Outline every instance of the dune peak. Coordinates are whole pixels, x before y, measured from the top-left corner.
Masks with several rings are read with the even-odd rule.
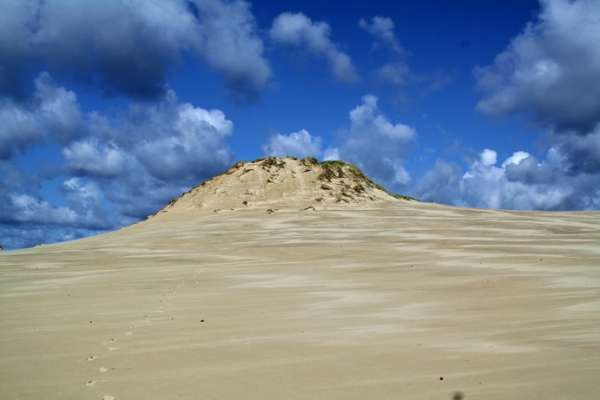
[[[223,173],[207,180],[171,202],[156,214],[189,210],[216,212],[217,211],[258,207],[271,207],[267,210],[284,209],[292,209],[315,210],[334,205],[353,204],[361,204],[380,201],[396,201],[398,196],[391,195],[385,189],[368,178],[357,166],[341,161],[328,161],[320,162],[313,158],[298,159],[291,157],[280,158],[274,157],[267,157],[250,162],[239,161]]]

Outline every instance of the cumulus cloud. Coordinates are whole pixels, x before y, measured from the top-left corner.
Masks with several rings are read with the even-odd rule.
[[[480,111],[495,115],[519,113],[527,114],[539,126],[553,129],[559,132],[575,131],[582,134],[592,131],[600,120],[600,86],[597,81],[600,74],[600,30],[600,2],[593,0],[541,0],[542,10],[537,20],[527,25],[522,33],[513,39],[505,51],[497,56],[492,65],[475,69],[477,84],[484,96],[477,106]]]
[[[328,147],[323,153],[323,160],[341,160],[341,155],[340,157],[339,149],[335,147]]]
[[[394,190],[407,184],[411,180],[410,175],[405,169],[403,165],[406,152],[410,144],[417,136],[416,130],[409,126],[399,123],[394,124],[378,109],[378,97],[369,94],[364,96],[360,105],[350,111],[350,129],[343,132],[343,143],[339,148],[329,149],[329,154],[337,154],[343,159],[356,164],[360,167],[371,177],[378,182],[385,185]]]
[[[188,103],[179,102],[174,92],[169,89],[162,101],[155,103],[142,102],[131,104],[127,112],[119,113],[117,117],[96,112],[83,113],[75,95],[66,89],[53,84],[49,74],[43,73],[36,81],[37,90],[33,100],[24,105],[7,100],[0,110],[1,115],[15,115],[15,123],[0,129],[3,149],[6,155],[0,161],[0,230],[11,233],[0,245],[8,248],[30,246],[42,242],[80,237],[130,224],[155,212],[173,198],[204,180],[225,170],[232,163],[232,153],[226,141],[233,131],[233,125],[221,110],[207,110]],[[35,141],[58,145],[65,164],[42,176],[35,172],[27,172],[16,166],[14,155]],[[43,182],[49,179],[58,187],[56,193],[49,197],[42,190]],[[23,132],[36,132],[37,136],[22,138]],[[61,193],[62,199],[55,199]]]
[[[127,166],[128,160],[128,155],[111,142],[100,144],[97,138],[93,137],[89,137],[73,143],[68,146],[63,148],[62,152],[67,162],[67,167],[72,174],[86,176],[104,178],[115,178],[123,175]]]
[[[107,95],[123,94],[138,99],[161,98],[166,92],[165,74],[183,54],[195,54],[208,62],[226,81],[226,86],[237,96],[252,99],[267,82],[271,74],[267,61],[262,56],[263,49],[249,5],[246,1],[198,0],[158,0],[150,2],[142,0],[123,2],[104,0],[89,2],[62,0],[48,2],[9,0],[0,2],[0,92],[14,98],[23,98],[26,86],[21,78],[29,78],[32,65],[38,64],[55,72],[73,72],[83,82],[99,88]]]
[[[380,40],[387,45],[389,49],[396,53],[401,54],[404,52],[394,32],[395,25],[392,19],[387,17],[376,16],[372,18],[371,23],[361,18],[359,21],[359,27],[365,30]]]
[[[279,133],[271,137],[266,145],[261,146],[265,155],[281,157],[290,156],[294,156],[298,158],[313,157],[319,157],[321,153],[321,138],[312,136],[309,132],[303,129],[297,132],[294,132],[288,135],[279,134]]]
[[[17,102],[11,99],[3,99],[0,103],[0,150],[0,159],[7,159],[25,150],[41,141],[55,141],[61,143],[67,143],[80,135],[84,132],[83,116],[75,93],[55,85],[49,74],[42,72],[35,81],[35,93],[25,102]]]
[[[555,134],[551,135],[550,139],[554,144],[554,148],[563,156],[563,165],[567,173],[571,175],[590,174],[600,175],[600,123],[594,131],[584,136],[573,133],[574,132]]]
[[[548,151],[544,159],[540,160],[527,152],[519,151],[507,158],[501,165],[497,165],[497,153],[489,148],[482,151],[477,159],[472,162],[464,174],[458,165],[446,163],[438,160],[434,167],[415,185],[415,195],[424,200],[462,206],[501,209],[575,210],[594,210],[600,208],[600,174],[594,172],[574,173],[569,159],[573,143],[562,135],[554,135],[555,144]],[[592,134],[594,140],[600,141],[600,132]],[[575,135],[576,140],[582,138]]]
[[[164,186],[174,190],[196,184],[212,175],[222,172],[231,162],[233,156],[225,140],[233,133],[233,125],[220,110],[206,110],[187,103],[179,103],[174,92],[170,91],[165,100],[156,104],[132,104],[126,119],[115,119],[95,114],[90,119],[89,128],[92,136],[77,141],[62,149],[66,162],[65,169],[73,175],[104,181],[109,178],[134,183],[139,190],[150,194],[160,192],[157,188]],[[136,197],[126,186],[112,187],[111,193],[123,190]],[[126,202],[127,196],[123,196],[117,202]],[[161,196],[157,200],[162,201],[165,199]],[[114,181],[110,185],[118,185]]]
[[[344,160],[358,165],[369,177],[393,190],[405,187],[411,180],[410,174],[403,168],[407,149],[417,136],[416,129],[400,123],[393,123],[379,110],[377,97],[369,94],[362,97],[362,103],[349,112],[350,122],[350,128],[340,131],[340,146],[322,149],[322,139],[303,130],[286,135],[280,134],[273,135],[262,148],[265,155],[272,155],[281,157],[289,155],[301,158],[311,156],[325,160]]]
[[[35,224],[50,225],[60,225],[65,224],[69,225],[77,221],[77,215],[74,211],[67,207],[54,207],[47,202],[40,198],[24,194],[10,194],[10,204],[16,212],[12,215],[15,222],[26,222]]]
[[[424,198],[451,204],[498,208],[561,210],[588,210],[600,208],[600,90],[597,83],[600,72],[600,31],[597,26],[600,19],[600,2],[588,0],[541,0],[542,10],[536,21],[528,24],[520,35],[514,38],[503,53],[498,55],[492,65],[476,68],[474,72],[479,90],[484,94],[477,106],[477,110],[494,115],[526,114],[537,128],[542,128],[549,149],[541,160],[519,150],[497,167],[495,151],[487,150],[481,153],[480,159],[468,166],[467,172],[460,176],[460,167],[439,161],[417,186],[417,194]]]
[[[200,174],[217,173],[231,162],[232,155],[224,140],[233,132],[233,125],[220,110],[206,110],[194,107],[188,103],[177,105],[176,114],[172,120],[170,113],[166,115],[155,114],[149,123],[156,122],[170,134],[160,136],[153,141],[148,141],[134,149],[134,153],[152,176],[162,180],[175,180],[184,178],[196,180]],[[157,129],[157,125],[152,124],[152,128]],[[136,131],[141,131],[138,125]]]
[[[203,41],[199,47],[200,54],[218,71],[226,78],[228,89],[235,95],[237,100],[243,102],[251,102],[255,100],[260,89],[264,87],[271,76],[270,67],[262,55],[263,51],[263,44],[257,33],[257,28],[248,2],[242,1],[229,2],[217,0],[194,0],[201,13],[201,23],[199,29],[203,36]]]
[[[13,187],[14,191],[5,191],[6,187],[0,184],[0,196],[3,206],[0,210],[0,229],[2,240],[1,245],[6,249],[28,247],[41,243],[74,239],[80,237],[87,236],[92,233],[99,233],[119,226],[118,215],[103,208],[100,202],[102,195],[94,183],[81,183],[75,179],[67,180],[60,189],[65,193],[68,204],[57,206],[50,203],[37,194],[18,193],[19,187]],[[134,222],[128,219],[128,223]]]
[[[330,69],[335,78],[342,82],[351,83],[358,80],[358,76],[349,56],[340,50],[338,45],[332,42],[330,38],[331,30],[329,25],[324,22],[314,22],[304,14],[286,12],[281,14],[274,20],[269,33],[272,41],[278,44],[291,45],[298,47],[304,47],[309,51],[315,55],[326,59],[329,64]]]

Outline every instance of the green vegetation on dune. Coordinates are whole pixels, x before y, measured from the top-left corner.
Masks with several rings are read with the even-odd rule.
[[[347,178],[359,181],[352,189],[357,193],[364,192],[366,187],[374,187],[387,193],[397,199],[412,201],[420,201],[412,197],[399,194],[394,194],[390,193],[381,185],[374,182],[365,175],[361,169],[354,165],[340,160],[331,160],[319,162],[315,157],[307,157],[298,161],[304,166],[309,167],[318,165],[322,167],[322,171],[318,178],[321,181],[325,181],[330,182],[334,179]],[[265,169],[272,167],[283,168],[286,164],[285,159],[298,160],[296,157],[290,156],[282,158],[270,156],[265,158],[260,158],[253,161],[259,163]]]
[[[415,201],[419,202],[420,200],[417,199],[412,197],[398,194],[391,194],[394,198],[410,201]]]
[[[278,168],[283,168],[286,164],[287,163],[283,160],[285,159],[278,158],[271,156],[268,157],[263,159],[259,159],[255,161],[262,161],[261,166],[265,169],[267,169],[273,166],[277,167]]]
[[[331,179],[347,177],[357,179],[385,192],[398,199],[413,201],[419,201],[412,197],[403,195],[390,193],[382,186],[374,182],[365,175],[361,169],[354,165],[340,160],[331,160],[318,163],[324,169],[317,179],[331,181]],[[364,191],[364,187],[360,184],[358,184],[353,188],[357,192]]]
[[[317,159],[313,157],[307,157],[301,160],[300,161],[301,164],[307,166],[307,167],[315,165],[318,165],[319,163]]]
[[[341,178],[346,177],[358,179],[358,180],[370,183],[374,185],[374,183],[368,178],[365,175],[359,168],[351,164],[342,161],[336,160],[332,160],[330,161],[324,161],[319,163],[323,170],[323,172],[317,177],[321,180],[325,180],[329,181],[335,178]]]

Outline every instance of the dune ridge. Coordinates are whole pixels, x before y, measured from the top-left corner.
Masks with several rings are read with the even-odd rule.
[[[206,211],[210,212],[235,209],[274,206],[284,209],[295,209],[300,208],[321,209],[333,204],[361,204],[377,201],[393,201],[397,199],[364,175],[361,170],[350,164],[339,161],[319,162],[313,158],[307,158],[300,160],[290,157],[282,158],[269,157],[251,162],[240,161],[223,173],[204,182],[170,203],[156,214],[172,212]]]

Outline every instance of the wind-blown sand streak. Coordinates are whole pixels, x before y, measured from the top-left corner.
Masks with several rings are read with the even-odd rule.
[[[330,205],[319,210],[300,211],[301,202],[287,201],[287,207],[269,214],[261,204],[221,213],[194,211],[162,213],[145,222],[109,234],[62,244],[0,254],[0,398],[7,399],[264,398],[359,399],[452,399],[458,391],[467,399],[596,399],[600,393],[600,213],[513,212],[464,209],[404,201]]]

